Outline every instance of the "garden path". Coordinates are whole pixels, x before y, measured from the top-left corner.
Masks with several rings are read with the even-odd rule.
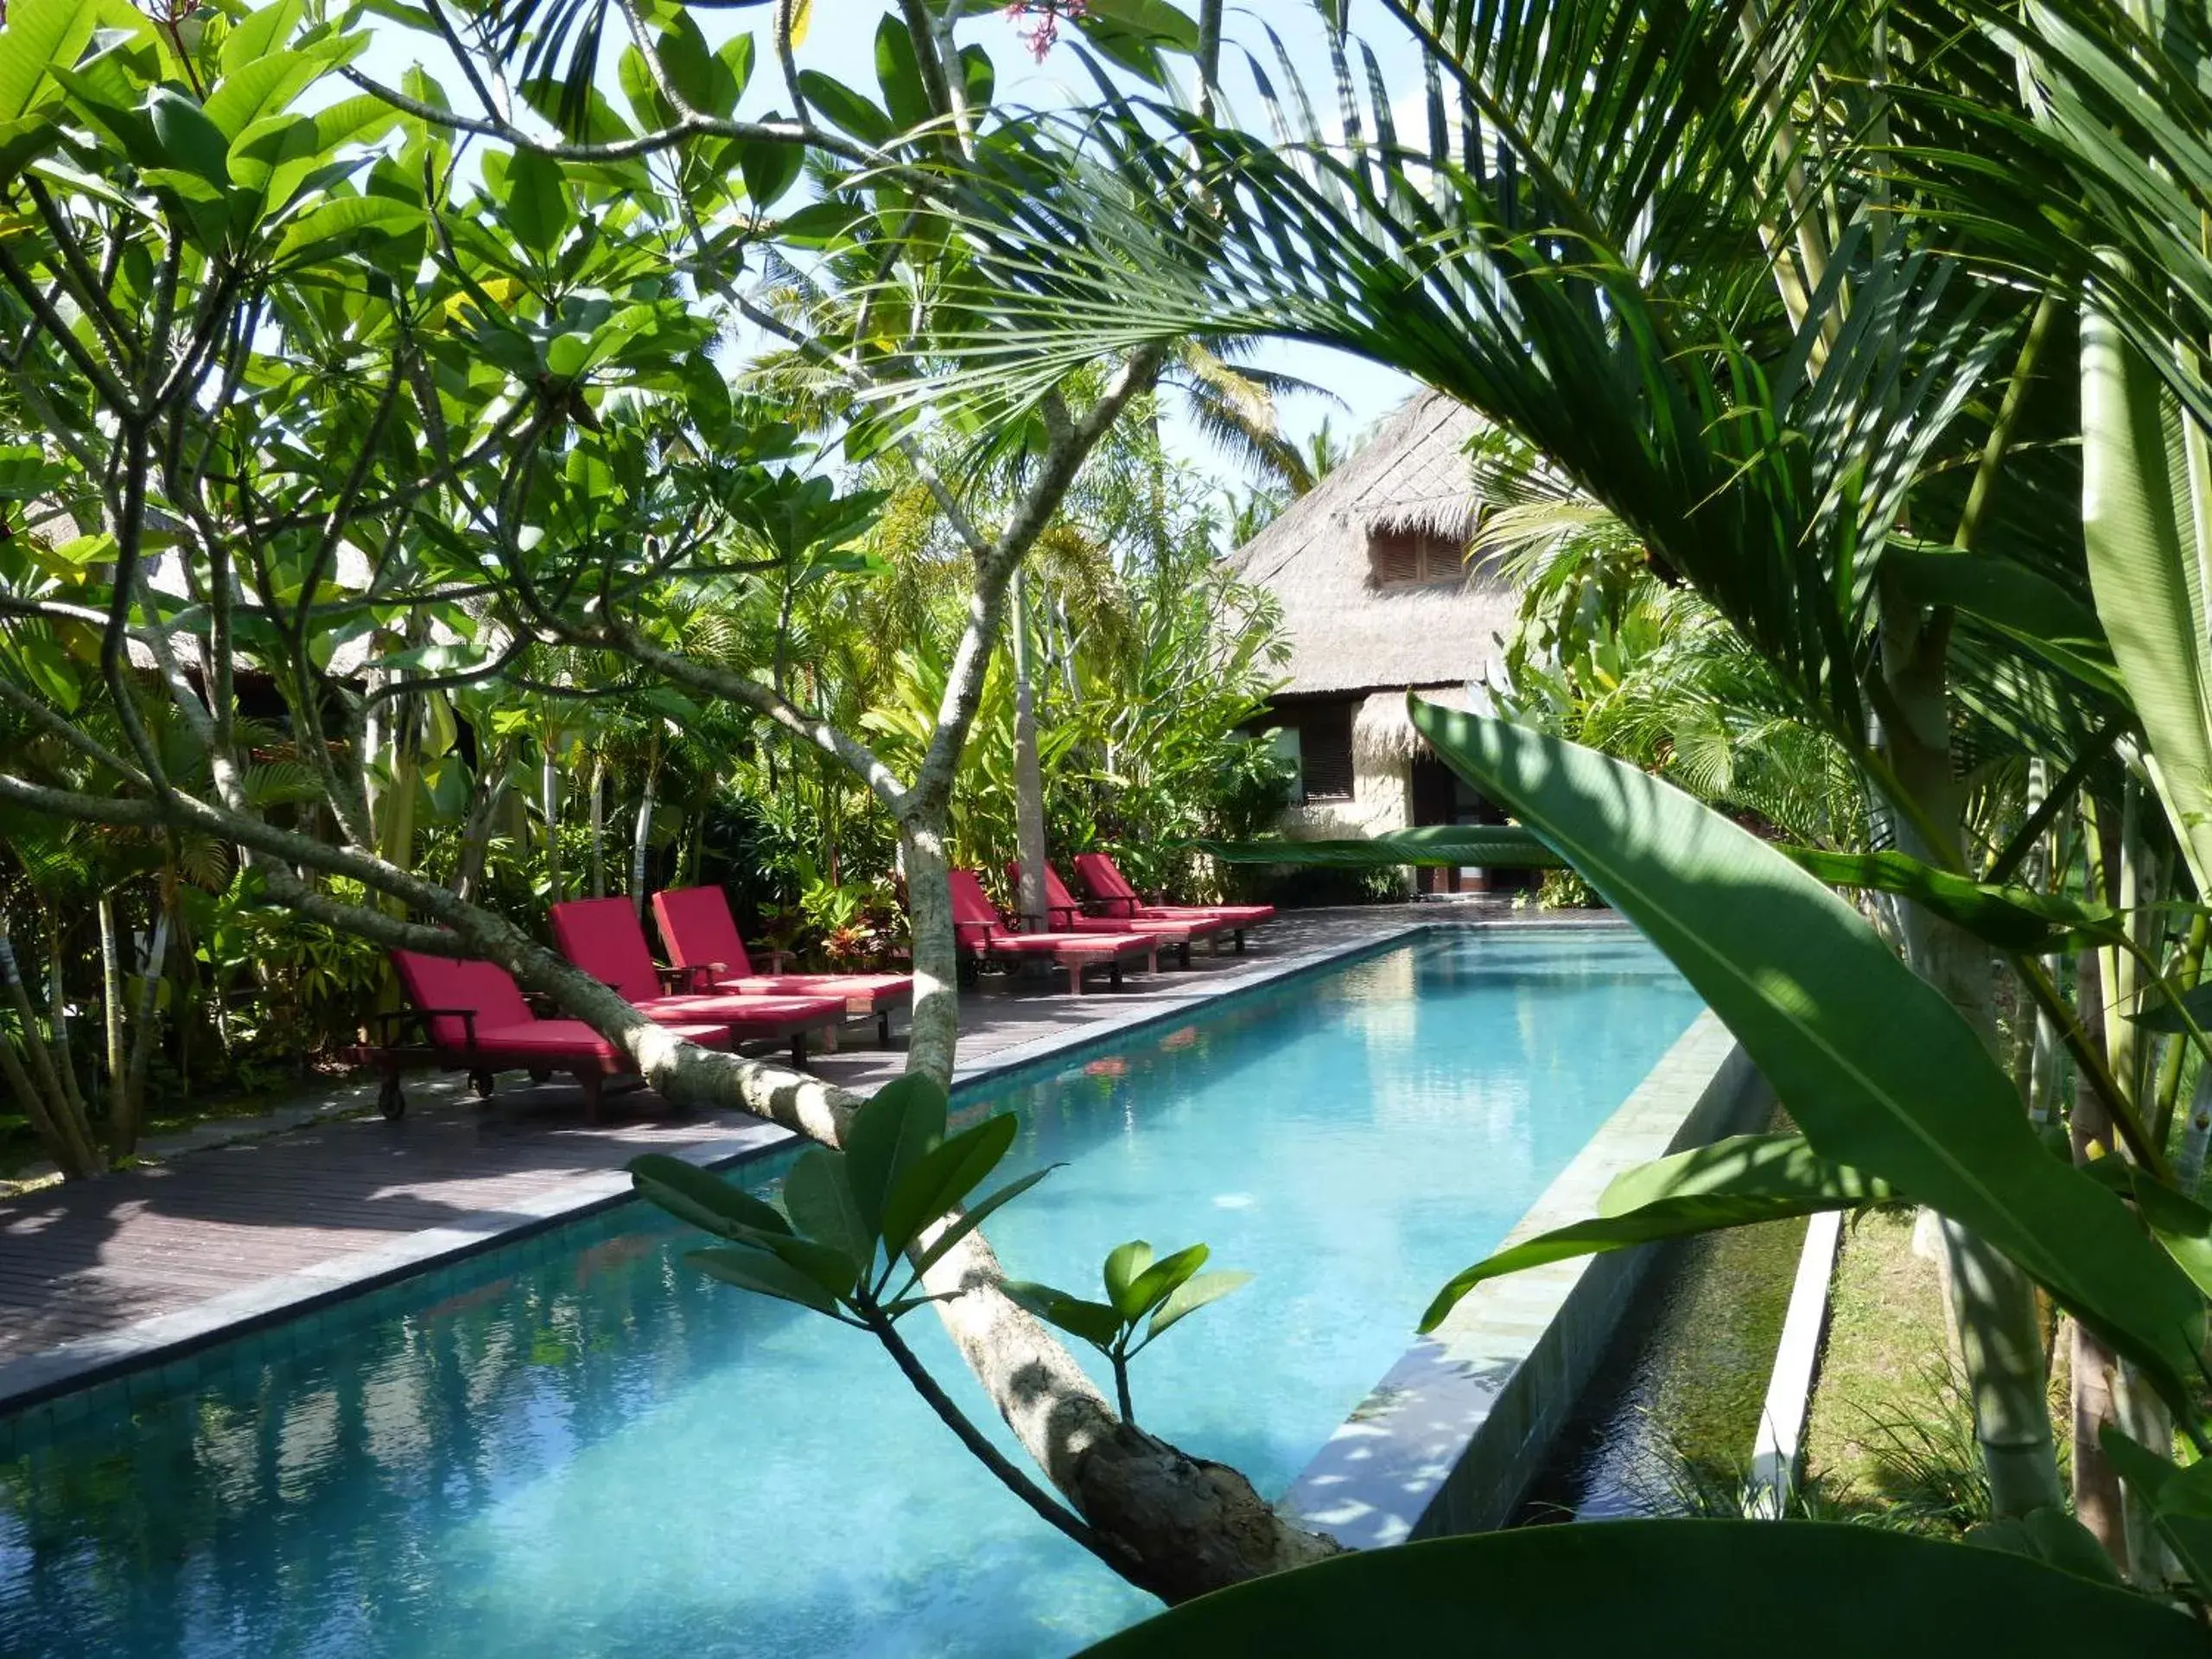
[[[738,1112],[677,1112],[647,1090],[609,1096],[605,1122],[586,1124],[577,1089],[562,1082],[533,1086],[511,1073],[488,1103],[469,1099],[457,1077],[414,1080],[406,1117],[389,1123],[373,1113],[370,1085],[337,1085],[325,1108],[360,1109],[217,1145],[198,1144],[162,1162],[89,1183],[48,1186],[0,1201],[0,1411],[201,1343],[236,1325],[264,1322],[518,1230],[620,1198],[628,1187],[620,1166],[642,1150],[680,1151],[702,1163],[733,1155],[783,1133]],[[1122,989],[1069,996],[990,987],[963,994],[961,1075],[964,1077],[1208,999],[1287,967],[1413,925],[1510,916],[1497,901],[1287,912],[1254,937],[1249,955],[1194,956],[1192,969],[1131,976]],[[817,1069],[836,1083],[866,1091],[896,1072],[904,1057],[855,1025],[840,1052],[821,1058]]]

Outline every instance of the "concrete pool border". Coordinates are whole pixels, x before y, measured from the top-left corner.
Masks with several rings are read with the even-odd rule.
[[[173,1311],[0,1363],[0,1459],[58,1427],[118,1402],[133,1406],[197,1386],[205,1358],[216,1363],[227,1344],[283,1328],[308,1344],[319,1339],[332,1309],[394,1283],[510,1244],[632,1200],[629,1177],[619,1167],[583,1174],[547,1190],[446,1225],[410,1233]],[[1335,969],[1442,931],[1538,933],[1626,931],[1618,919],[1441,919],[1413,915],[1385,923],[1359,936],[1274,957],[1258,957],[1176,994],[993,1052],[956,1068],[955,1098],[1017,1074],[1110,1046],[1150,1027],[1183,1020],[1232,1000]],[[728,1168],[776,1152],[798,1138],[776,1125],[740,1124],[671,1150],[702,1167]]]
[[[1503,1526],[1539,1471],[1649,1268],[1648,1248],[1553,1262],[1480,1284],[1459,1303],[1436,1333],[1410,1348],[1300,1474],[1277,1506],[1284,1514],[1352,1548],[1369,1548]],[[1498,1246],[1500,1249],[1592,1215],[1599,1195],[1618,1173],[1657,1157],[1759,1126],[1770,1109],[1771,1095],[1720,1021],[1707,1011],[1696,1020]]]

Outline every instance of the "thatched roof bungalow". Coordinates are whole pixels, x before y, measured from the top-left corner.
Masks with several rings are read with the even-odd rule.
[[[1479,416],[1439,393],[1423,392],[1393,413],[1369,442],[1231,556],[1239,574],[1278,598],[1291,648],[1287,681],[1269,712],[1300,769],[1298,793],[1282,827],[1301,836],[1358,836],[1423,824],[1496,821],[1497,815],[1431,754],[1404,712],[1407,690],[1471,708],[1514,625],[1518,597],[1487,560],[1468,557],[1479,526],[1466,447],[1483,425]],[[1446,873],[1442,886],[1457,889],[1456,873]]]

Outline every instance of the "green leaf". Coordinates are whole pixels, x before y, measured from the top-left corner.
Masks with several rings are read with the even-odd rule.
[[[1383,1643],[1392,1652],[1466,1652],[1477,1630],[1482,1651],[1568,1656],[1710,1655],[1737,1652],[1783,1630],[1793,1659],[1960,1659],[1965,1655],[2083,1653],[2150,1659],[2204,1659],[2212,1644],[2190,1618],[2150,1599],[2089,1581],[2015,1555],[1840,1522],[1634,1520],[1506,1530],[1351,1553],[1200,1597],[1088,1649],[1089,1659],[1220,1659],[1228,1655],[1363,1653]]]
[[[1154,1313],[1147,1327],[1146,1342],[1155,1338],[1191,1313],[1234,1291],[1250,1281],[1254,1274],[1245,1271],[1219,1270],[1197,1274],[1175,1288]]]
[[[741,87],[729,64],[711,53],[698,24],[687,11],[677,9],[671,11],[671,21],[658,40],[658,54],[675,92],[694,109],[726,119],[734,114]],[[749,70],[749,51],[744,60]]]
[[[825,247],[849,237],[854,226],[865,215],[864,210],[833,198],[817,201],[785,216],[778,224],[777,232],[780,239],[799,246]]]
[[[1103,1349],[1109,1346],[1119,1334],[1124,1323],[1113,1307],[1081,1299],[1050,1286],[1027,1281],[1005,1281],[999,1287],[1007,1299],[1045,1322]]]
[[[843,1154],[815,1147],[799,1155],[785,1178],[783,1191],[785,1206],[795,1226],[807,1236],[836,1248],[864,1267],[874,1259],[874,1231],[863,1218],[853,1199]]]
[[[959,54],[963,79],[964,95],[970,111],[978,117],[989,108],[995,91],[995,71],[988,52],[982,46],[971,44],[962,48]]]
[[[874,41],[874,64],[892,124],[897,130],[908,130],[927,124],[935,116],[922,78],[912,35],[899,18],[887,14],[879,22]]]
[[[1210,1256],[1210,1247],[1198,1243],[1151,1263],[1128,1282],[1124,1290],[1113,1295],[1111,1300],[1127,1321],[1133,1324],[1145,1313],[1164,1302],[1172,1292],[1197,1274]]]
[[[49,120],[35,115],[0,120],[0,177],[16,176],[60,146],[65,135],[62,129]]]
[[[867,145],[880,149],[891,140],[895,130],[888,117],[863,96],[823,73],[810,69],[799,71],[798,81],[802,93],[831,124]]]
[[[791,1228],[784,1217],[771,1205],[713,1173],[667,1154],[648,1154],[632,1160],[627,1166],[638,1194],[670,1213],[703,1230],[727,1237],[739,1237],[741,1230],[772,1235],[789,1235]]]
[[[836,1245],[811,1239],[784,1235],[754,1234],[745,1242],[753,1248],[767,1251],[818,1285],[834,1300],[843,1301],[853,1295],[861,1271],[861,1262]]]
[[[1882,1181],[1820,1157],[1799,1133],[1732,1135],[1636,1166],[1614,1178],[1599,1196],[1595,1210],[1600,1217],[1621,1217],[1660,1200],[1699,1197],[1786,1200],[1800,1196],[1834,1200],[1828,1207],[1853,1207],[1893,1201],[1900,1195]]]
[[[1363,838],[1297,840],[1266,838],[1241,842],[1196,839],[1188,844],[1224,862],[1362,870],[1407,867],[1559,868],[1563,861],[1529,830],[1519,826],[1428,826]]]
[[[229,136],[218,128],[195,103],[167,86],[157,86],[149,94],[146,104],[153,131],[167,165],[204,180],[219,190],[229,184],[228,156]]]
[[[2000,950],[2031,955],[2046,954],[2066,944],[2076,931],[2116,936],[2119,912],[2103,905],[2090,905],[2020,887],[1980,883],[1895,851],[1849,854],[1782,843],[1777,850],[1830,886],[1884,892],[1904,897]]]
[[[99,10],[95,0],[17,0],[8,8],[6,27],[0,30],[0,121],[10,122],[30,114],[48,88],[48,71],[52,65],[73,67],[92,36]]]
[[[2202,552],[2212,526],[2198,523],[2190,475],[2193,459],[2201,466],[2203,436],[2192,424],[2186,435],[2177,406],[2152,369],[2097,305],[2082,307],[2081,349],[2084,542],[2095,605],[2149,745],[2145,762],[2200,893],[2212,893],[2212,639],[2206,632],[2212,584]]]
[[[1499,1252],[1456,1274],[1438,1294],[1422,1316],[1420,1330],[1432,1332],[1465,1295],[1486,1280],[1566,1259],[1694,1236],[1727,1228],[1885,1201],[1897,1195],[1884,1184],[1818,1157],[1800,1135],[1736,1136],[1640,1166],[1615,1179],[1599,1200],[1600,1216],[1541,1234]]]
[[[642,128],[652,129],[671,125],[674,113],[659,93],[645,56],[635,44],[626,46],[618,61],[618,79],[636,120]]]
[[[584,337],[575,334],[563,334],[556,336],[547,343],[546,360],[549,372],[557,378],[574,379],[588,366],[592,356],[590,341]]]
[[[893,1179],[882,1206],[881,1231],[887,1250],[900,1252],[926,1227],[939,1219],[984,1179],[1003,1158],[1017,1135],[1019,1125],[1012,1114],[996,1114],[930,1149]]]
[[[79,702],[79,674],[62,644],[49,636],[27,635],[15,641],[14,659],[36,689],[65,714],[75,712]]]
[[[1884,551],[1880,568],[1885,579],[1893,579],[1901,595],[1918,604],[1954,608],[1976,617],[2024,649],[2101,695],[2125,702],[2127,697],[2103,630],[2094,613],[2057,584],[2015,559],[1996,555],[1893,546]]]
[[[1911,972],[1847,903],[1756,836],[1663,781],[1588,750],[1506,722],[1443,709],[1409,698],[1414,722],[1450,766],[1535,830],[1665,953],[1741,1043],[1821,1157],[1885,1181],[1981,1236],[2145,1368],[2164,1392],[2181,1398],[2204,1325],[2199,1294],[2110,1193],[2050,1154],[2034,1134],[2012,1083],[1948,1001]]]
[[[2006,1517],[1979,1523],[1967,1529],[1964,1541],[1973,1546],[2006,1551],[2096,1582],[2118,1587],[2123,1583],[2115,1565],[2094,1535],[2074,1516],[2059,1509],[2044,1505],[2018,1517]]]
[[[756,50],[754,38],[749,34],[741,33],[733,35],[715,51],[715,59],[728,76],[732,88],[731,106],[733,110],[749,85],[753,70]]]
[[[2113,1470],[2129,1489],[2149,1506],[2154,1526],[2172,1549],[2201,1595],[2212,1597],[2212,1462],[2199,1461],[2184,1468],[2137,1442],[2109,1421],[2100,1428],[2100,1440]]]
[[[423,225],[425,215],[418,206],[381,197],[337,197],[308,209],[289,223],[273,256],[276,264],[301,264],[330,252],[334,245],[379,241],[403,236]]]
[[[748,196],[758,211],[766,212],[787,190],[802,172],[803,154],[798,146],[767,140],[747,140],[736,145],[739,168]]]
[[[2146,997],[2139,1012],[2131,1017],[2134,1024],[2146,1030],[2162,1033],[2181,1034],[2188,1029],[2180,1013],[2184,1010],[2199,1028],[2212,1030],[2212,980],[2208,980],[2182,993],[2177,999],[2170,1000],[2154,986],[2155,1002]]]
[[[812,1276],[764,1249],[742,1246],[728,1246],[688,1251],[684,1257],[715,1278],[746,1289],[801,1305],[819,1313],[836,1316],[838,1310],[837,1300]]]
[[[1094,0],[1074,20],[1091,46],[1105,58],[1155,86],[1165,84],[1166,72],[1159,54],[1164,49],[1189,54],[1198,49],[1198,25],[1185,14],[1162,0]]]
[[[282,52],[254,60],[227,73],[204,105],[205,115],[227,141],[238,138],[255,122],[288,109],[295,99],[323,74],[327,60],[320,54]]]
[[[519,244],[543,258],[557,249],[575,220],[559,162],[534,150],[515,151],[508,165],[504,213]]]
[[[1020,1195],[1061,1166],[1055,1163],[1014,1179],[964,1211],[959,1220],[944,1230],[914,1261],[913,1272],[918,1279],[998,1209]]]
[[[944,1139],[948,1096],[943,1085],[925,1074],[908,1072],[886,1084],[853,1113],[842,1136],[847,1163],[847,1178],[861,1215],[871,1231],[880,1236],[885,1201],[898,1179]]]
[[[2146,1171],[2120,1157],[2098,1157],[2082,1166],[2088,1176],[2135,1202],[2139,1217],[2180,1268],[2208,1295],[2212,1295],[2212,1211],[2192,1198],[2158,1180]]]
[[[221,43],[219,60],[225,79],[276,53],[292,35],[304,12],[303,0],[279,0],[235,19]]]
[[[1131,1286],[1154,1260],[1150,1243],[1138,1239],[1118,1245],[1106,1256],[1101,1274],[1110,1302],[1118,1311],[1128,1308]],[[1132,1320],[1142,1313],[1141,1303],[1123,1315]]]

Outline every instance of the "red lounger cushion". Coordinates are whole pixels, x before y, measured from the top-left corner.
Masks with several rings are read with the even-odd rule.
[[[1186,917],[1213,917],[1237,928],[1258,925],[1275,917],[1275,907],[1270,905],[1230,905],[1192,906],[1147,906],[1119,871],[1110,855],[1099,853],[1078,854],[1074,861],[1078,877],[1095,897],[1126,906],[1131,917],[1178,919]]]
[[[656,1023],[666,1026],[690,1021],[709,1021],[733,1028],[741,1035],[749,1033],[773,1035],[842,1020],[846,1013],[845,999],[836,996],[774,996],[728,994],[655,997],[633,1005]]]
[[[1230,925],[1209,916],[1186,915],[1170,919],[1148,918],[1112,918],[1085,914],[1056,871],[1047,865],[1044,880],[1048,913],[1056,931],[1084,933],[1142,933],[1165,944],[1187,946],[1193,939],[1209,938]],[[1008,880],[1018,885],[1020,868],[1016,862],[1006,866]]]
[[[1058,957],[1097,960],[1151,953],[1159,940],[1127,931],[1108,933],[1016,932],[1007,930],[972,870],[954,869],[950,875],[956,935],[963,948],[976,951],[1004,954],[1052,954]]]
[[[526,1025],[478,1030],[474,1052],[521,1059],[543,1056],[590,1058],[604,1061],[627,1063],[627,1057],[582,1021],[563,1019],[538,1020]],[[672,1033],[702,1046],[726,1049],[732,1040],[728,1025],[721,1023],[667,1026]]]
[[[392,958],[407,994],[420,1009],[469,1010],[474,1015],[474,1046],[469,1040],[470,1023],[453,1014],[435,1014],[426,1021],[432,1043],[450,1052],[494,1054],[519,1059],[539,1056],[620,1063],[627,1058],[582,1020],[537,1019],[510,973],[486,961],[446,958],[409,950],[393,950]],[[719,1023],[677,1027],[677,1033],[707,1046],[726,1047],[730,1040],[728,1026]]]
[[[842,996],[767,997],[733,994],[716,995],[664,995],[642,926],[627,899],[610,898],[567,901],[552,906],[553,930],[563,953],[580,969],[607,983],[658,1025],[708,1020],[732,1025],[740,1031],[777,1034],[842,1018],[846,1010]]]
[[[679,967],[719,968],[712,982],[716,989],[745,995],[841,995],[852,1013],[874,1013],[912,999],[912,982],[909,975],[788,974],[755,975],[725,894],[720,887],[666,889],[653,894],[652,908],[671,963]]]

